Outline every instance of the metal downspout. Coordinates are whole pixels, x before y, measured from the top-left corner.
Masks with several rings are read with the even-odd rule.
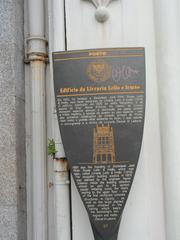
[[[31,188],[32,196],[32,240],[47,240],[47,215],[46,211],[47,207],[47,199],[46,168],[46,126],[45,103],[45,73],[47,57],[47,43],[45,37],[44,10],[44,0],[29,0],[28,3],[29,25],[29,37],[27,40],[27,60],[30,64],[30,74],[31,96],[31,124],[32,128],[31,137],[32,157],[31,161],[32,173],[32,184]]]

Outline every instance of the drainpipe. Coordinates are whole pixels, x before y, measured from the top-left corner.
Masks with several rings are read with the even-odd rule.
[[[69,206],[69,176],[67,159],[65,158],[56,157],[54,160],[54,181],[55,201],[55,225],[56,223],[55,232],[55,239],[58,240],[70,240],[71,238],[70,223],[70,210],[68,206]]]
[[[32,224],[32,240],[47,240],[47,217],[46,208],[47,210],[46,202],[47,197],[46,188],[47,190],[46,181],[46,132],[45,109],[45,72],[47,57],[47,51],[46,47],[47,43],[45,37],[44,14],[44,0],[29,0],[28,3],[29,25],[29,37],[27,40],[27,60],[30,64],[30,70],[31,100],[32,98],[31,106],[31,110],[32,140],[31,144],[32,148],[32,160],[31,164],[32,170]]]

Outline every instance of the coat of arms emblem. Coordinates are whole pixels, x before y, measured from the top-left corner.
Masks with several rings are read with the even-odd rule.
[[[88,75],[91,81],[96,82],[100,82],[108,80],[110,78],[111,74],[112,71],[111,66],[107,65],[109,64],[107,63],[103,61],[104,62],[92,62],[88,65],[87,72]]]

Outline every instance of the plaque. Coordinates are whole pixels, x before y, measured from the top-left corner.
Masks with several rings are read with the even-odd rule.
[[[119,48],[117,49],[99,49],[75,51],[59,52],[53,53],[54,78],[54,85],[59,126],[65,151],[75,183],[88,214],[92,227],[95,240],[117,240],[118,231],[122,214],[134,177],[138,161],[141,148],[144,124],[145,104],[145,57],[143,48]]]

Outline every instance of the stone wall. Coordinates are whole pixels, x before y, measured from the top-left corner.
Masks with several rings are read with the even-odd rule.
[[[23,0],[0,0],[0,240],[26,240],[26,182],[25,178],[26,174],[25,155],[25,112],[24,79],[24,48],[23,29],[24,25],[23,16]]]

